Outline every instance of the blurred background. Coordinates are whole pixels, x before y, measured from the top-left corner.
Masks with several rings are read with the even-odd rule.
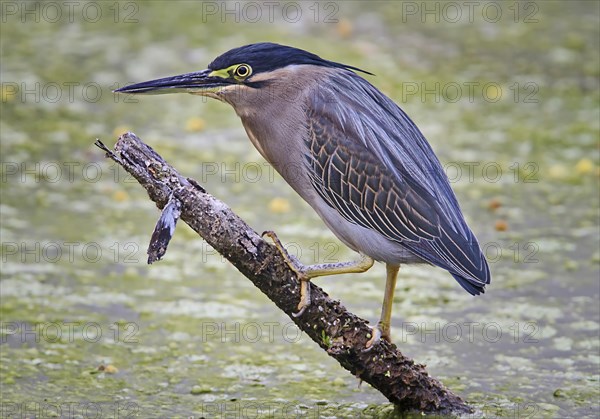
[[[486,252],[494,280],[484,296],[470,298],[446,271],[428,266],[401,268],[395,300],[392,335],[403,353],[428,366],[429,372],[479,409],[475,417],[595,417],[599,416],[599,137],[600,13],[598,1],[453,2],[341,2],[198,2],[188,1],[46,2],[4,1],[0,3],[1,81],[1,300],[0,357],[2,416],[127,417],[386,417],[394,408],[374,389],[360,382],[326,355],[244,277],[181,222],[164,260],[148,267],[145,250],[159,213],[142,188],[92,145],[98,137],[111,148],[119,134],[132,130],[186,176],[194,178],[260,232],[271,228],[304,263],[342,261],[354,257],[254,150],[233,110],[219,102],[188,95],[137,97],[113,95],[112,90],[129,83],[204,69],[212,59],[231,48],[261,40],[289,44],[374,73],[366,78],[398,103],[420,127],[443,164],[468,221]],[[318,279],[316,283],[358,315],[376,322],[384,288],[384,266],[378,266],[363,275]]]

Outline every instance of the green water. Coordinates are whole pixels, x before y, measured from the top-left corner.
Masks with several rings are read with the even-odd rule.
[[[115,96],[110,90],[127,83],[203,69],[214,57],[232,47],[261,40],[290,44],[373,72],[370,81],[401,104],[426,135],[447,170],[466,217],[489,256],[494,281],[484,297],[470,298],[445,271],[431,267],[403,267],[397,288],[392,333],[398,346],[479,410],[473,417],[595,417],[599,416],[599,138],[600,12],[598,2],[418,2],[102,2],[0,2],[1,82],[1,309],[0,360],[2,417],[321,417],[392,417],[394,408],[375,390],[351,376],[304,335],[267,298],[182,223],[164,260],[148,267],[145,251],[158,211],[142,189],[92,145],[97,137],[111,147],[118,135],[131,129],[185,175],[196,179],[259,231],[272,229],[304,263],[343,260],[353,257],[326,229],[309,207],[269,168],[252,147],[232,110],[223,104],[187,95],[139,98]],[[329,294],[358,315],[375,321],[384,289],[384,268],[378,265],[366,274],[317,280]]]

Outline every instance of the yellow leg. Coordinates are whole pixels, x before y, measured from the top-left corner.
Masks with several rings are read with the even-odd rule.
[[[378,342],[382,338],[390,342],[391,342],[390,330],[393,299],[399,269],[399,265],[394,265],[386,264],[386,284],[383,303],[382,306],[381,316],[377,326],[373,330],[373,335],[366,345],[368,349]]]
[[[366,271],[372,267],[374,263],[373,259],[363,254],[359,260],[346,262],[316,264],[312,265],[304,265],[292,259],[274,232],[270,231],[266,231],[261,235],[270,237],[290,268],[295,272],[301,284],[300,291],[300,302],[298,306],[298,312],[293,315],[299,317],[310,304],[310,293],[309,286],[311,278],[349,273],[361,273]]]

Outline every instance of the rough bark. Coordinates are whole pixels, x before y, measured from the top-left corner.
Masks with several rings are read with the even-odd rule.
[[[171,236],[178,216],[220,253],[294,321],[296,325],[324,350],[355,376],[368,383],[378,390],[402,411],[415,411],[440,414],[473,412],[462,399],[448,390],[437,380],[429,376],[424,365],[418,364],[401,353],[395,345],[383,341],[366,352],[365,348],[371,332],[368,322],[349,312],[338,301],[332,300],[321,288],[311,285],[312,303],[300,317],[293,317],[299,301],[299,284],[293,271],[288,267],[283,258],[272,244],[264,240],[225,204],[206,192],[194,180],[183,177],[153,150],[132,133],[127,133],[119,137],[113,153],[98,140],[97,145],[134,177],[147,191],[150,198],[161,210],[167,206],[154,232],[149,252],[149,262],[160,259],[164,252]]]

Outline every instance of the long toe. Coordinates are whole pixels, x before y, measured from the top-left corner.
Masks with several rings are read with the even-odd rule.
[[[295,317],[299,317],[305,312],[306,308],[310,306],[311,302],[311,298],[310,294],[311,292],[310,281],[306,280],[300,280],[300,301],[298,305],[298,312],[291,314]]]

